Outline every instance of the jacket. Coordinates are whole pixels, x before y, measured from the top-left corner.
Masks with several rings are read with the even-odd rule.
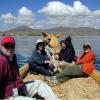
[[[12,89],[14,88],[18,88],[18,89],[22,88],[24,84],[22,79],[20,78],[18,68],[19,67],[15,66],[17,65],[12,62],[8,60],[7,56],[1,53],[0,54],[0,99],[3,99],[13,95]]]
[[[77,61],[76,64],[82,64],[82,68],[84,73],[89,74],[87,75],[91,74],[91,73],[95,68],[96,55],[95,54],[91,49],[89,52],[85,53],[82,54]]]
[[[31,69],[32,68],[35,67],[39,65],[40,66],[45,66],[45,61],[48,60],[49,60],[49,59],[46,53],[44,54],[40,53],[36,50],[34,50],[31,57],[29,61],[29,65]]]
[[[64,61],[70,63],[73,61],[74,61],[75,53],[73,50],[74,49],[68,48],[64,48],[66,49],[61,49],[60,53],[59,54],[59,59],[60,61]]]

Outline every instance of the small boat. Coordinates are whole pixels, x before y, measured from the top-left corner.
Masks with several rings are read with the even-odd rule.
[[[28,75],[27,74],[29,71],[29,64],[27,62],[24,66],[19,69],[19,71],[21,78],[25,79],[24,78]]]
[[[28,75],[27,74],[29,71],[29,64],[27,62],[24,66],[19,69],[19,71],[21,78],[25,79],[24,78]],[[98,83],[100,84],[100,71],[96,70],[94,70],[91,74],[90,76]]]

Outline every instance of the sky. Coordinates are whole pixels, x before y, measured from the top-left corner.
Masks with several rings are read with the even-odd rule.
[[[66,27],[89,27],[100,28],[100,1],[98,0],[61,0],[0,0],[0,31],[3,31],[11,29],[16,27],[23,26],[28,26],[32,28],[42,29],[56,27],[61,27],[59,26]]]

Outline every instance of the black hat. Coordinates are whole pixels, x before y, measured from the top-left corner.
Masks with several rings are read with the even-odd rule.
[[[67,36],[65,40],[67,42],[71,42],[72,39],[71,36]]]

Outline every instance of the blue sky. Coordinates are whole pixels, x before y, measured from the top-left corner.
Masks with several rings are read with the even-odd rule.
[[[48,28],[60,26],[71,27],[93,27],[100,28],[100,1],[98,0],[82,0],[78,1],[74,0],[38,0],[0,0],[0,30],[7,30],[18,26],[22,26],[24,25],[28,26],[32,28]]]

